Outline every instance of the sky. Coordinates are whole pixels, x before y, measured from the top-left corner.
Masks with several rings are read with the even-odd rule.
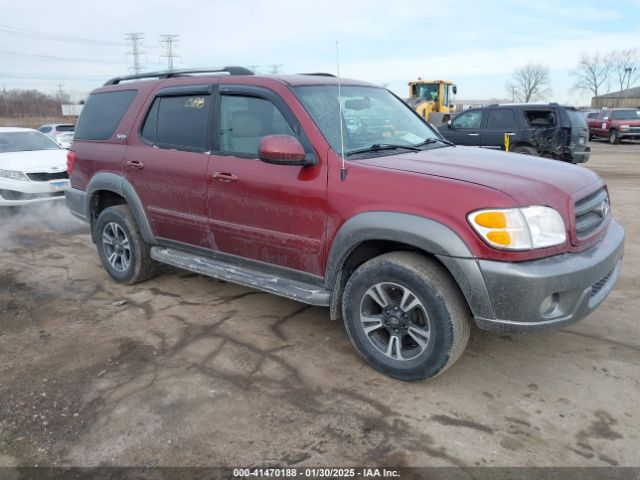
[[[336,72],[336,40],[339,44],[340,76],[361,79],[386,86],[404,98],[408,95],[407,82],[419,78],[453,80],[458,86],[458,99],[508,99],[505,85],[514,70],[528,63],[541,63],[549,66],[552,94],[547,100],[587,106],[590,96],[572,89],[575,80],[571,74],[581,53],[607,52],[613,49],[640,47],[640,0],[619,0],[615,2],[563,0],[476,0],[436,1],[328,0],[317,1],[297,0],[183,0],[179,1],[113,0],[102,2],[67,0],[63,3],[40,0],[0,0],[0,88],[37,88],[51,93],[60,88],[78,98],[112,77],[129,73],[132,60],[123,35],[129,32],[144,33],[142,64],[147,72],[167,68],[159,38],[163,34],[180,34],[176,50],[176,69],[230,65],[256,66],[259,73],[268,73],[275,64],[282,73],[315,72]]]

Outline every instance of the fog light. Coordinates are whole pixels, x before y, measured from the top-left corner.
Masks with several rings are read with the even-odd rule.
[[[546,297],[542,302],[540,308],[540,314],[545,317],[550,316],[556,309],[558,305],[559,301],[559,293],[554,293]]]

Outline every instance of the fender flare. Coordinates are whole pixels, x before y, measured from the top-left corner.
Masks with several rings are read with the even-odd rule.
[[[91,179],[87,188],[87,203],[86,210],[89,214],[92,224],[94,220],[92,210],[91,210],[96,193],[100,191],[109,191],[117,194],[124,198],[132,212],[144,241],[150,244],[155,244],[155,238],[140,199],[132,184],[121,176],[113,173],[105,172],[100,172]]]
[[[341,278],[343,265],[357,246],[366,241],[375,240],[392,241],[409,245],[434,256],[446,267],[460,288],[471,310],[474,315],[486,315],[492,319],[494,315],[489,294],[483,277],[476,259],[461,237],[454,231],[440,222],[424,217],[403,213],[378,211],[358,214],[345,222],[336,235],[329,253],[325,278],[325,288],[334,291],[333,300],[337,300],[342,294],[336,291],[340,287],[340,283],[347,280]]]

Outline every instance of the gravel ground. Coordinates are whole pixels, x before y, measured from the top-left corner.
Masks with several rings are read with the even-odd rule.
[[[468,349],[456,365],[434,381],[408,384],[389,379],[366,366],[351,347],[342,324],[328,320],[328,311],[170,268],[153,280],[131,287],[114,284],[101,266],[85,225],[72,218],[61,204],[0,217],[0,465],[241,466],[276,464],[304,466],[351,465],[421,466],[639,466],[640,330],[638,323],[640,280],[640,143],[616,145],[594,142],[592,160],[586,165],[603,176],[609,185],[615,214],[628,233],[621,281],[600,309],[582,322],[561,330],[523,336],[485,333],[474,328]]]

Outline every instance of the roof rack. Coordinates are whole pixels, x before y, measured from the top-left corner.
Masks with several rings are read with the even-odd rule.
[[[336,75],[329,73],[320,72],[316,72],[314,73],[301,73],[298,75],[313,76],[332,77],[336,77]]]
[[[155,72],[151,72],[125,76],[115,77],[105,82],[104,86],[112,85],[116,85],[123,81],[153,78],[163,79],[182,76],[184,75],[204,73],[226,73],[230,75],[254,75],[254,72],[244,67],[236,66],[229,66],[221,68],[211,68],[197,69],[179,70]]]

